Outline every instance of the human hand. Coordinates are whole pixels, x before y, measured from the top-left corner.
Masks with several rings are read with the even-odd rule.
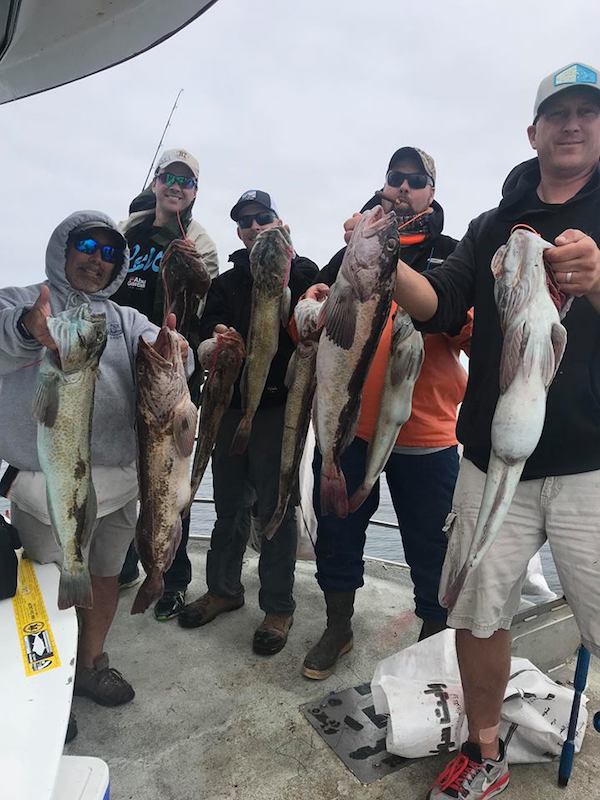
[[[555,246],[544,251],[544,257],[549,264],[554,274],[560,289],[567,294],[577,296],[591,294],[600,292],[600,251],[594,240],[580,230],[568,229],[555,238]]]
[[[323,283],[318,283],[311,286],[307,289],[303,296],[303,299],[312,299],[320,302],[321,301],[327,298],[330,291],[330,287]]]
[[[178,339],[181,356],[183,361],[186,362],[188,357],[189,349],[189,345],[186,339],[182,335],[178,333]],[[176,315],[173,313],[169,313],[166,318],[165,323],[166,327],[173,331],[176,331]]]
[[[362,216],[361,212],[355,212],[351,218],[347,219],[344,223],[344,240],[348,245],[353,232],[356,225]]]
[[[50,294],[48,286],[43,283],[40,287],[40,292],[38,297],[31,309],[23,315],[22,322],[29,333],[43,346],[55,351],[58,349],[56,344],[49,331],[47,324],[47,318],[51,315]]]
[[[227,326],[223,324],[217,324],[214,329],[213,332],[213,337],[227,332],[229,330],[228,326]]]

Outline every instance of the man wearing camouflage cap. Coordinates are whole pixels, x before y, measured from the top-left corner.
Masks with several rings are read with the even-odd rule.
[[[404,425],[384,469],[415,588],[416,615],[422,620],[421,639],[445,628],[446,613],[438,601],[438,587],[446,546],[443,524],[449,511],[459,465],[455,429],[457,409],[464,395],[467,374],[459,361],[460,350],[470,341],[471,324],[467,314],[452,336],[438,335],[426,338],[424,363],[414,389],[411,418]],[[363,585],[363,552],[367,527],[379,504],[379,480],[361,506],[344,519],[321,515],[319,492],[320,454],[315,454],[315,512],[318,520],[316,550],[318,583],[324,594],[327,611],[327,629],[305,658],[302,671],[306,677],[319,680],[330,675],[339,656],[349,651],[354,643],[351,625],[356,590]],[[442,208],[434,199],[436,176],[434,159],[418,147],[402,147],[393,154],[387,167],[384,185],[363,207],[362,212],[380,203],[385,211],[394,210],[398,219],[401,256],[419,273],[442,261],[456,248],[457,240],[442,234],[444,216]],[[396,308],[394,303],[363,388],[361,410],[355,437],[340,459],[350,496],[365,478],[368,444],[374,436],[390,352],[393,318]],[[340,269],[345,249],[338,252],[320,273],[307,295],[319,298],[329,291]],[[360,214],[356,214],[345,224],[347,242]]]

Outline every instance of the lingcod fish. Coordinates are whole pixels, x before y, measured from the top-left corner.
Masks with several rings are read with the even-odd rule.
[[[320,505],[322,515],[333,513],[340,517],[348,515],[348,500],[345,480],[340,464],[341,455],[353,439],[359,414],[363,385],[391,308],[399,246],[395,212],[384,213],[380,205],[363,214],[355,227],[336,280],[332,287],[324,309],[324,325],[319,344],[316,367],[317,385],[314,406],[314,423],[317,442],[322,456],[320,483]]]
[[[177,329],[185,338],[189,339],[191,323],[197,314],[200,303],[205,297],[211,284],[211,278],[202,258],[191,241],[186,239],[175,239],[170,243],[165,252],[161,264],[161,269],[164,293],[163,321],[169,313],[175,313]]]
[[[253,419],[263,394],[271,364],[279,345],[279,334],[282,324],[287,326],[290,306],[290,292],[288,283],[293,253],[293,247],[287,230],[282,227],[276,227],[261,232],[257,237],[250,253],[250,268],[253,279],[250,324],[246,344],[247,355],[240,383],[240,389],[243,415],[232,441],[231,452],[235,456],[245,452],[251,434]]]
[[[534,451],[540,439],[545,419],[547,394],[566,347],[567,333],[560,321],[559,311],[548,286],[548,277],[543,258],[543,251],[552,246],[538,235],[523,229],[515,229],[507,243],[498,249],[490,264],[495,280],[495,296],[503,339],[499,374],[500,392],[491,426],[491,453],[476,527],[465,563],[448,580],[441,603],[450,609],[454,606],[466,581],[488,551],[505,520],[527,459]]]
[[[138,448],[138,472],[140,509],[135,536],[136,547],[147,576],[136,595],[131,614],[142,613],[156,599],[163,595],[164,583],[163,574],[170,567],[181,538],[181,511],[187,507],[190,497],[189,471],[196,430],[197,410],[190,398],[177,333],[163,326],[153,346],[140,337],[136,359],[136,387],[137,397],[136,420]]]
[[[318,319],[324,302],[308,298],[299,301],[294,311],[298,341],[295,351],[290,360],[286,377],[288,388],[285,410],[281,452],[279,488],[277,505],[270,520],[263,530],[263,536],[267,539],[271,539],[278,529],[286,513],[291,494],[298,482],[298,475],[310,422],[313,399],[316,386],[316,359],[319,335]]]
[[[91,446],[94,397],[99,362],[106,344],[106,315],[92,313],[89,304],[85,303],[47,318],[48,329],[57,346],[57,351],[46,349],[39,370],[33,401],[33,414],[37,421],[37,446],[39,462],[46,479],[47,503],[53,532],[62,548],[63,556],[58,593],[58,608],[63,609],[73,606],[91,608],[93,603],[91,579],[83,551],[89,543],[96,518],[97,505],[91,472]]]
[[[424,355],[423,336],[414,328],[411,317],[399,307],[395,314],[393,322],[390,355],[387,366],[384,387],[375,430],[368,447],[365,478],[349,500],[349,509],[351,513],[359,508],[369,495],[384,468],[396,442],[401,427],[410,417],[412,409],[412,399],[414,387],[420,373]]]

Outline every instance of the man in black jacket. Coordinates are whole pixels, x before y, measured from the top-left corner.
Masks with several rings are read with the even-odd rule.
[[[561,291],[575,299],[562,322],[567,331],[567,348],[548,394],[545,423],[539,444],[527,462],[505,522],[491,548],[465,585],[447,620],[457,631],[456,641],[470,733],[461,753],[440,776],[428,796],[429,800],[447,800],[459,796],[473,800],[495,796],[507,786],[509,777],[504,743],[498,738],[498,723],[510,666],[510,628],[527,562],[547,538],[551,544],[562,586],[576,618],[585,646],[600,656],[600,620],[597,610],[597,592],[600,581],[600,362],[600,73],[585,64],[571,64],[551,74],[540,84],[527,136],[538,157],[516,167],[505,181],[501,205],[474,220],[453,254],[438,268],[422,276],[401,262],[398,267],[396,298],[425,331],[451,330],[470,306],[476,308],[468,387],[459,417],[458,434],[465,448],[454,498],[448,554],[442,575],[441,594],[453,565],[462,563],[472,537],[489,459],[492,418],[499,395],[500,357],[503,341],[496,307],[490,261],[497,248],[506,242],[515,224],[527,224],[553,245],[544,254]]]
[[[229,452],[232,439],[242,415],[239,381],[235,385],[232,402],[222,421],[212,458],[214,497],[217,516],[207,557],[207,592],[197,600],[185,607],[178,620],[183,627],[196,627],[208,623],[221,613],[239,608],[244,604],[244,588],[240,581],[243,556],[250,533],[252,506],[260,523],[266,523],[274,510],[278,495],[280,455],[286,397],[285,374],[295,346],[286,329],[280,327],[278,349],[272,362],[261,401],[253,422],[248,449],[242,456],[231,456]],[[230,256],[233,267],[212,282],[200,326],[201,341],[229,327],[234,327],[246,340],[250,323],[252,282],[249,255],[255,240],[260,232],[283,224],[269,194],[259,190],[249,190],[242,195],[231,211],[231,217],[237,224],[237,234],[245,246]],[[260,589],[259,604],[266,616],[254,635],[253,648],[256,653],[270,655],[280,651],[286,643],[295,607],[293,589],[297,532],[295,509],[291,506],[275,536],[262,542],[259,564]],[[313,281],[317,271],[316,265],[307,258],[295,255],[292,260],[289,280],[292,312],[299,298]]]

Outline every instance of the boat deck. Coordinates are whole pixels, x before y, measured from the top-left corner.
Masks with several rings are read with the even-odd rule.
[[[358,593],[354,623],[355,649],[340,660],[336,674],[322,682],[309,681],[299,674],[305,651],[319,636],[324,623],[324,604],[314,577],[315,563],[298,561],[295,593],[298,607],[287,647],[270,659],[253,655],[251,648],[252,633],[263,617],[257,604],[258,582],[256,555],[250,552],[244,567],[246,606],[235,612],[221,616],[205,627],[186,631],[175,622],[157,623],[151,612],[135,617],[128,615],[137,587],[124,591],[107,646],[113,663],[137,689],[134,702],[118,709],[104,709],[83,698],[73,698],[80,734],[64,751],[69,754],[94,755],[106,760],[111,772],[111,800],[338,800],[424,800],[429,786],[443,766],[442,758],[424,758],[368,786],[360,784],[305,719],[298,706],[312,700],[321,700],[326,694],[369,681],[377,660],[415,642],[420,625],[412,610],[412,586],[407,569],[386,563],[367,562],[366,586]],[[585,799],[599,797],[600,737],[590,724],[567,790],[556,787],[556,763],[512,767],[510,788],[501,796],[523,800]],[[191,601],[204,591],[205,542],[189,543],[194,576],[188,596]],[[600,706],[600,669],[590,670],[590,717]]]

